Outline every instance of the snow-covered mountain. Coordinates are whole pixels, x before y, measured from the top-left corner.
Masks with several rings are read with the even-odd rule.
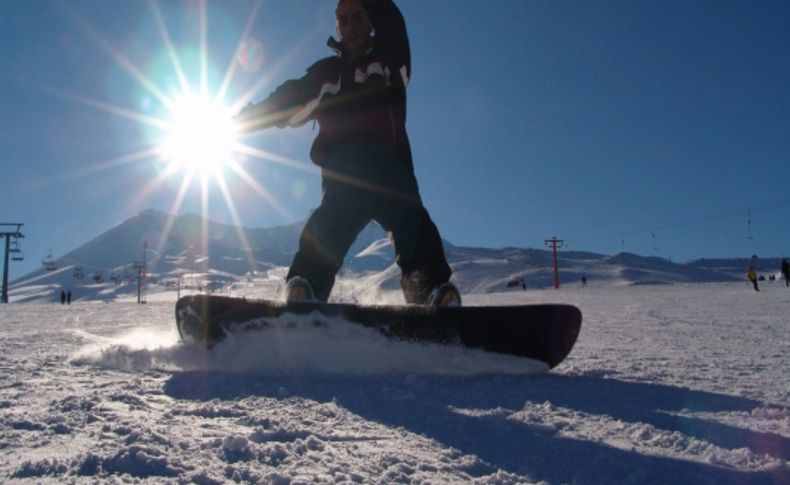
[[[100,235],[55,261],[55,269],[40,269],[18,279],[9,286],[13,301],[29,301],[54,298],[64,289],[75,289],[81,299],[115,299],[118,295],[137,292],[137,266],[145,259],[148,284],[172,287],[187,279],[187,283],[215,289],[239,281],[251,282],[261,278],[282,279],[283,268],[289,264],[296,249],[304,222],[269,228],[247,228],[213,222],[195,214],[172,216],[152,210],[146,210]],[[560,280],[564,284],[580,285],[583,278],[595,286],[716,282],[740,281],[751,261],[747,259],[703,260],[679,263],[660,258],[623,253],[612,256],[580,251],[559,251]],[[541,249],[460,247],[445,241],[445,249],[454,273],[453,279],[464,293],[486,293],[551,287],[554,281],[551,251]],[[394,264],[394,250],[384,230],[372,222],[359,236],[346,257],[343,274],[367,274],[372,284],[385,291],[399,288],[399,270]],[[760,260],[760,267],[769,274],[777,271],[779,260]]]

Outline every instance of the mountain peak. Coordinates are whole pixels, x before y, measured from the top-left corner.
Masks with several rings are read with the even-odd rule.
[[[149,217],[160,218],[167,217],[167,214],[157,210],[149,208],[142,211],[138,214],[138,217]]]

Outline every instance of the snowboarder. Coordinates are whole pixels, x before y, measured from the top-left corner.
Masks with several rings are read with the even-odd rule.
[[[785,279],[786,287],[790,286],[790,262],[788,262],[787,258],[783,258],[782,260],[781,267],[781,273]]]
[[[755,291],[760,291],[758,285],[758,278],[756,270],[755,271],[754,266],[750,266],[747,272],[747,277],[752,284],[753,284]]]
[[[439,232],[423,205],[414,173],[411,150],[406,130],[406,90],[411,74],[409,43],[402,14],[392,0],[339,0],[335,9],[336,31],[340,40],[329,37],[328,46],[336,53],[313,64],[302,78],[286,81],[261,103],[247,106],[236,116],[242,130],[248,133],[271,127],[300,126],[311,120],[318,122],[319,132],[311,149],[311,158],[322,170],[322,201],[307,222],[288,273],[283,297],[286,301],[313,299],[326,302],[346,253],[360,231],[373,219],[391,234],[401,275],[401,286],[407,303],[443,306],[462,303],[459,292],[449,280],[452,271],[446,261]]]
[[[67,305],[69,305],[71,304],[72,294],[70,290],[69,289],[66,295],[66,299]]]
[[[62,305],[64,305],[66,300],[66,294],[64,290],[62,290],[60,296],[60,301]]]

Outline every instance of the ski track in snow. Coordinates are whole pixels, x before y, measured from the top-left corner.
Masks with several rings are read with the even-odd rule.
[[[692,285],[580,288],[464,296],[466,305],[566,302],[578,305],[585,315],[581,336],[569,358],[555,370],[543,372],[528,360],[436,346],[392,342],[345,322],[333,322],[330,329],[286,328],[275,339],[265,334],[228,340],[212,352],[179,342],[173,324],[173,302],[135,303],[24,304],[0,306],[0,480],[62,483],[87,481],[213,483],[558,483],[594,484],[617,483],[790,483],[790,291],[776,283],[757,294],[741,283]]]

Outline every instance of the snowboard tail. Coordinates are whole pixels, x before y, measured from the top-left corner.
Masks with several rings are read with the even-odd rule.
[[[513,306],[464,306],[439,308],[420,306],[367,306],[343,303],[297,302],[290,303],[206,295],[192,295],[180,298],[176,305],[176,324],[182,340],[200,342],[210,347],[224,339],[227,333],[261,330],[283,315],[309,315],[315,324],[325,324],[327,319],[338,318],[374,329],[386,336],[397,340],[427,342],[450,345],[457,345],[540,360],[554,368],[570,353],[577,339],[581,327],[582,315],[578,308],[570,305],[548,304]]]

